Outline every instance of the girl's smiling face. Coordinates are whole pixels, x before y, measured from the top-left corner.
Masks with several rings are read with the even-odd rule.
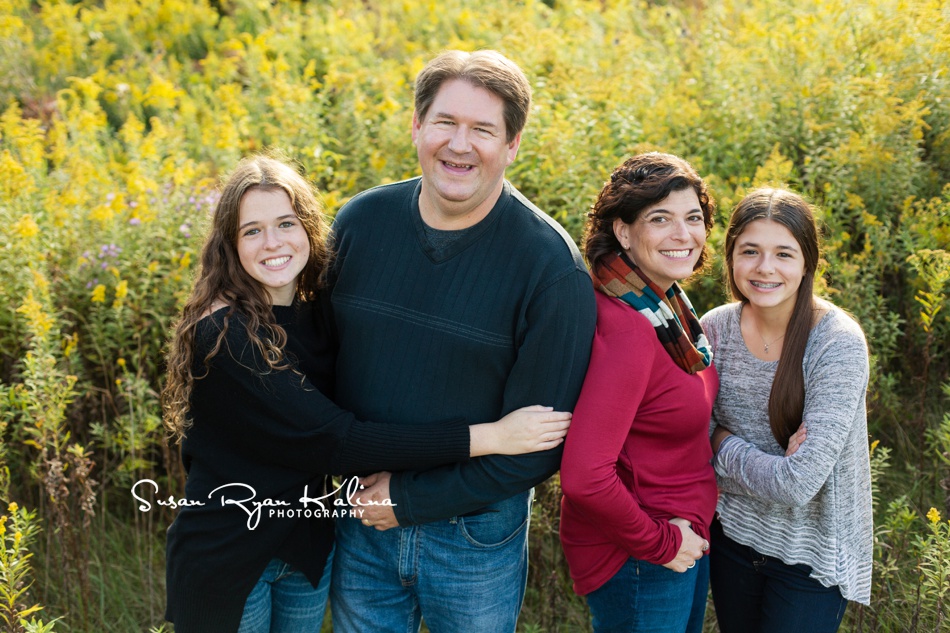
[[[765,309],[776,309],[790,314],[794,307],[799,287],[805,274],[805,265],[800,246],[791,231],[780,223],[767,219],[758,219],[749,223],[735,241],[732,256],[732,273],[735,284],[753,307]]]
[[[297,280],[309,259],[310,245],[306,231],[293,209],[289,196],[284,190],[255,188],[247,191],[241,201],[237,239],[237,250],[243,268],[250,276],[262,284],[269,294],[274,305],[290,305],[293,301]]]

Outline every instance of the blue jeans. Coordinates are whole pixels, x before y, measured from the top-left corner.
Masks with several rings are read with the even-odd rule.
[[[303,574],[278,559],[273,559],[268,565],[247,599],[238,633],[319,633],[323,622],[331,581],[333,554],[331,550],[323,575],[315,589]]]
[[[804,564],[790,565],[776,558],[764,555],[725,536],[719,521],[714,521],[711,530],[711,586],[717,619],[721,633],[835,633],[840,626],[847,604],[837,587],[825,587],[809,576],[811,568]]]
[[[527,546],[531,493],[527,492],[489,506],[477,514],[379,532],[362,524],[357,517],[337,520],[334,573],[331,589],[331,607],[335,633],[417,633],[423,618],[432,633],[497,633],[514,632],[523,600],[527,575]]]
[[[631,558],[624,565],[609,581],[586,596],[595,633],[702,633],[709,582],[709,556],[703,556],[694,567],[681,574],[662,566]]]

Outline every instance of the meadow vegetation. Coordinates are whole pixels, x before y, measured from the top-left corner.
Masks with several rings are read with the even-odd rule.
[[[174,516],[168,507],[140,513],[129,491],[136,480],[153,479],[165,494],[182,495],[183,475],[176,449],[165,444],[157,398],[167,331],[189,287],[221,174],[247,153],[279,147],[318,185],[330,215],[359,190],[418,173],[409,134],[413,78],[427,60],[444,48],[496,48],[523,65],[536,97],[518,158],[507,174],[519,189],[579,238],[586,212],[611,169],[630,153],[657,148],[687,157],[709,181],[721,210],[710,242],[719,256],[729,209],[753,185],[788,184],[819,205],[826,248],[820,292],[855,315],[868,334],[873,366],[869,397],[876,522],[874,586],[871,606],[848,609],[845,631],[941,631],[950,625],[950,309],[950,5],[940,0],[668,0],[375,1],[367,0],[0,0],[0,278],[0,629],[7,631],[136,631],[162,626],[164,532]],[[522,624],[523,631],[588,631],[584,602],[572,594],[557,539],[557,478],[539,488],[532,530],[532,568]],[[700,313],[726,299],[718,262],[689,288]]]

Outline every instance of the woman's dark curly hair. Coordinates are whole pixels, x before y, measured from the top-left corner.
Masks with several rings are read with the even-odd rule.
[[[612,228],[617,217],[627,224],[633,223],[645,209],[663,200],[673,192],[691,187],[696,193],[701,207],[707,236],[712,226],[712,217],[715,211],[715,203],[708,193],[706,184],[693,167],[685,160],[673,155],[656,152],[650,152],[631,157],[615,169],[599,194],[588,216],[584,237],[584,250],[591,269],[596,270],[602,257],[623,250]],[[707,247],[705,246],[693,270],[699,270],[705,265],[707,257]]]

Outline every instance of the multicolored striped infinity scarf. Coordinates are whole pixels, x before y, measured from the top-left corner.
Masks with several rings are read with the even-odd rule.
[[[600,261],[596,271],[595,288],[608,296],[615,297],[628,304],[648,319],[654,326],[659,340],[677,365],[692,375],[708,367],[712,361],[712,350],[693,308],[686,295],[676,283],[664,294],[622,251],[605,257]]]

